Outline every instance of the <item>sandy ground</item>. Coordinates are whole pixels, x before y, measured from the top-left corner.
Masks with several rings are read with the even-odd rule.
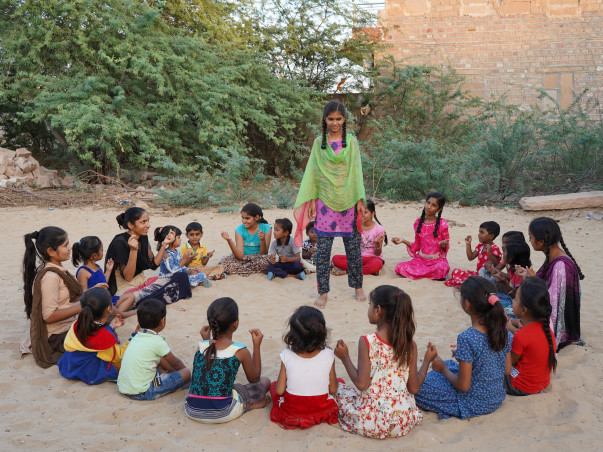
[[[288,450],[376,450],[405,448],[439,450],[601,450],[602,431],[603,307],[595,296],[603,287],[598,275],[602,262],[599,252],[603,244],[603,221],[585,218],[590,211],[543,212],[558,219],[566,242],[587,277],[582,283],[582,332],[586,347],[571,346],[559,353],[557,374],[552,377],[552,385],[542,394],[521,398],[508,397],[498,410],[487,416],[466,420],[438,420],[434,413],[425,413],[423,422],[406,437],[382,442],[346,433],[336,426],[320,425],[305,431],[285,431],[269,421],[269,408],[248,413],[229,424],[214,426],[200,424],[188,419],[183,412],[184,390],[152,402],[135,402],[120,396],[114,383],[91,386],[61,378],[56,367],[43,370],[35,365],[32,356],[20,357],[19,343],[30,331],[23,310],[21,263],[24,247],[22,236],[49,224],[66,229],[72,242],[86,235],[99,235],[106,246],[118,231],[115,217],[121,210],[117,209],[49,209],[41,208],[0,209],[5,255],[0,262],[0,283],[3,306],[0,354],[3,365],[0,371],[1,422],[0,441],[3,450],[162,450]],[[192,298],[169,306],[164,334],[173,350],[190,367],[199,338],[198,331],[205,322],[207,305],[219,296],[232,296],[240,306],[240,328],[234,339],[252,345],[247,329],[259,327],[265,336],[262,346],[263,374],[276,379],[285,322],[297,306],[313,302],[316,291],[315,274],[303,282],[291,278],[269,282],[263,274],[247,278],[232,276],[208,289],[195,288]],[[428,340],[434,342],[445,359],[449,357],[449,346],[470,323],[451,290],[438,281],[401,279],[394,274],[395,263],[409,258],[403,247],[390,244],[383,249],[386,262],[382,275],[365,277],[366,294],[380,284],[395,284],[412,296],[418,329],[415,337],[421,359]],[[473,235],[475,245],[479,223],[490,219],[500,223],[502,232],[515,228],[526,232],[530,219],[542,215],[511,209],[445,207],[444,216],[451,225],[450,267],[475,269],[475,262],[467,262],[463,237]],[[374,331],[367,319],[367,305],[356,303],[346,277],[332,277],[330,300],[324,312],[331,332],[330,345],[342,337],[349,345],[355,362],[358,336]],[[151,210],[152,226],[174,224],[183,229],[189,221],[201,221],[205,231],[204,240],[210,250],[216,249],[216,260],[228,252],[227,243],[219,237],[220,230],[233,231],[240,221],[237,214],[200,210],[176,213]],[[420,213],[421,203],[378,205],[377,214],[389,235],[412,239],[412,224]],[[293,217],[291,211],[267,210],[264,216],[271,222],[283,216]],[[126,338],[137,324],[134,316],[118,332]],[[337,359],[337,375],[350,381],[341,363]],[[542,252],[532,256],[536,268],[544,261]],[[342,241],[338,239],[333,250],[343,252]],[[246,381],[242,371],[236,381]]]

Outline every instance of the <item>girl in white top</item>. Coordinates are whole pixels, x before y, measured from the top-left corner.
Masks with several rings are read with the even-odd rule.
[[[281,354],[281,367],[277,381],[272,384],[270,389],[273,400],[273,406],[271,412],[271,420],[286,429],[305,428],[324,422],[335,424],[338,420],[338,407],[332,395],[337,389],[337,382],[334,364],[334,351],[325,346],[328,333],[323,314],[315,307],[303,306],[298,308],[289,320],[289,329],[283,339],[287,347]]]

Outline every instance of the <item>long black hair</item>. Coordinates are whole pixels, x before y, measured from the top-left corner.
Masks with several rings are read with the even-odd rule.
[[[365,204],[367,208],[370,212],[374,214],[374,217],[373,217],[376,222],[382,226],[382,225],[378,219],[376,213],[375,206],[374,202],[370,199],[367,199]],[[384,238],[384,242],[387,246],[388,242],[387,234],[385,234]]]
[[[519,286],[519,301],[521,305],[528,309],[532,318],[541,324],[549,346],[548,362],[551,369],[555,372],[557,363],[550,327],[550,317],[552,310],[550,302],[550,297],[545,281],[537,277],[526,277]]]
[[[130,229],[128,223],[134,224],[144,214],[148,212],[144,209],[139,207],[130,207],[123,213],[119,214],[116,218],[116,220],[120,228],[128,230]]]
[[[102,245],[102,242],[99,237],[93,236],[87,236],[82,238],[77,242],[73,243],[72,248],[72,261],[73,265],[77,267],[80,263],[85,263],[93,254],[98,253]]]
[[[332,100],[327,103],[323,111],[322,124],[322,141],[321,148],[326,150],[327,140],[327,127],[326,118],[329,114],[337,111],[341,113],[344,117],[344,121],[342,127],[342,146],[344,149],[347,145],[347,114],[344,104],[337,100]]]
[[[289,329],[283,337],[284,342],[290,350],[296,353],[312,352],[316,350],[325,350],[328,331],[323,313],[319,310],[310,306],[300,306],[289,319]]]
[[[389,285],[382,285],[374,289],[369,295],[370,303],[375,307],[381,307],[385,314],[385,320],[389,325],[389,337],[394,353],[394,357],[397,361],[400,368],[410,363],[412,355],[412,344],[413,338],[416,328],[416,324],[414,318],[414,312],[410,296],[401,289],[397,287]]]
[[[210,370],[213,361],[217,356],[216,342],[219,338],[221,333],[227,331],[232,324],[238,320],[238,307],[235,301],[229,297],[223,297],[215,300],[211,303],[207,310],[207,317],[211,333],[211,338],[209,347],[205,350],[204,355],[206,363],[206,369]]]
[[[112,300],[110,292],[106,289],[98,287],[94,287],[86,291],[80,300],[81,310],[78,316],[76,331],[77,336],[82,345],[86,345],[89,337],[105,326],[96,322],[101,319],[107,308],[112,305]]]
[[[440,209],[437,216],[433,234],[434,238],[438,238],[438,232],[442,214],[443,208],[446,202],[446,199],[444,195],[438,192],[430,192],[426,197],[425,201],[427,202],[430,198],[434,198],[437,202]],[[416,233],[420,234],[422,227],[426,217],[425,208],[423,207],[422,213],[417,226]]]
[[[44,267],[45,263],[51,261],[47,251],[49,248],[55,251],[67,240],[67,233],[63,229],[53,226],[43,227],[40,231],[24,234],[25,250],[23,262],[24,294],[25,311],[27,319],[31,317],[33,298],[33,284],[36,274]],[[42,261],[38,267],[37,263],[38,257]]]
[[[584,275],[576,261],[565,244],[558,224],[554,219],[546,217],[540,217],[531,221],[529,227],[529,231],[535,239],[537,241],[544,241],[545,247],[545,264],[548,268],[550,255],[550,245],[559,243],[565,252],[575,264],[578,271],[580,281],[584,279]]]
[[[261,207],[254,203],[249,203],[245,205],[244,205],[242,209],[241,208],[241,213],[245,213],[253,217],[258,216],[259,214],[260,219],[257,221],[260,223],[269,223],[264,219],[263,215],[263,212],[261,208]]]
[[[507,343],[506,316],[502,305],[496,295],[496,289],[494,283],[484,278],[475,276],[471,276],[460,286],[461,299],[469,302],[474,312],[481,317],[480,324],[486,326],[487,335],[490,346],[494,351],[500,351],[504,349]],[[495,302],[492,305],[490,299]]]

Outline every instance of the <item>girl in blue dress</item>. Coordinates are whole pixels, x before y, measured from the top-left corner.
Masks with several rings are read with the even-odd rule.
[[[159,267],[159,276],[165,276],[180,272],[186,273],[192,288],[196,287],[201,284],[205,287],[210,287],[211,283],[204,273],[200,271],[198,267],[187,268],[194,256],[189,252],[184,258],[180,251],[181,239],[182,231],[175,226],[167,225],[167,226],[155,228],[154,237],[158,243],[157,247],[158,251],[170,233],[174,234],[174,240],[165,249],[164,255]]]
[[[73,244],[72,249],[72,262],[75,267],[82,263],[76,271],[76,279],[80,284],[84,292],[94,287],[98,287],[108,289],[108,280],[114,267],[114,263],[112,259],[108,259],[106,263],[106,272],[96,263],[103,259],[104,251],[103,244],[99,237],[93,236],[86,236]],[[135,293],[125,293],[120,296],[116,295],[112,296],[112,303],[120,314],[125,318],[133,315],[137,312],[134,310],[129,311],[136,301],[136,294]]]
[[[471,319],[471,327],[457,337],[457,349],[453,356],[456,360],[443,361],[438,355],[432,363],[432,371],[427,374],[420,390],[415,396],[416,403],[420,408],[438,413],[439,418],[457,417],[463,419],[491,413],[501,405],[505,397],[504,376],[509,374],[511,369],[510,353],[512,337],[505,327],[506,319],[503,308],[496,295],[496,288],[492,282],[481,277],[471,276],[460,286],[461,306]]]

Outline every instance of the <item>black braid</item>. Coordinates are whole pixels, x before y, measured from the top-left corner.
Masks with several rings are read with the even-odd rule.
[[[550,255],[550,245],[547,237],[547,239],[545,242],[545,262],[548,266],[549,263]]]
[[[321,149],[326,149],[327,137],[327,125],[325,120],[323,117],[322,124],[322,140]]]
[[[554,372],[556,371],[557,361],[555,355],[555,349],[553,345],[552,337],[550,329],[550,321],[548,316],[544,318],[540,319],[547,341],[549,345],[549,356],[548,363],[549,361],[549,366]]]
[[[216,341],[218,340],[220,331],[218,319],[214,317],[208,319],[211,332],[210,344],[206,350],[204,356],[206,363],[206,369],[209,370],[212,365],[212,361],[217,357]]]
[[[584,279],[584,275],[581,270],[575,259],[569,251],[566,245],[565,244],[562,236],[560,236],[560,243],[562,247],[565,252],[572,260],[576,266],[579,275],[579,279],[582,280]]]
[[[438,236],[438,231],[440,223],[442,213],[441,209],[437,217],[433,234],[434,238],[437,238]]]
[[[386,246],[388,243],[387,233],[386,235],[385,233],[384,238],[384,242]],[[373,217],[376,222],[382,226],[375,213],[374,217]]]
[[[420,234],[422,226],[426,217],[425,208],[423,208],[421,216],[419,222],[417,226],[416,233],[419,234]]]
[[[345,119],[342,126],[342,148],[345,148],[347,145],[347,122]]]

